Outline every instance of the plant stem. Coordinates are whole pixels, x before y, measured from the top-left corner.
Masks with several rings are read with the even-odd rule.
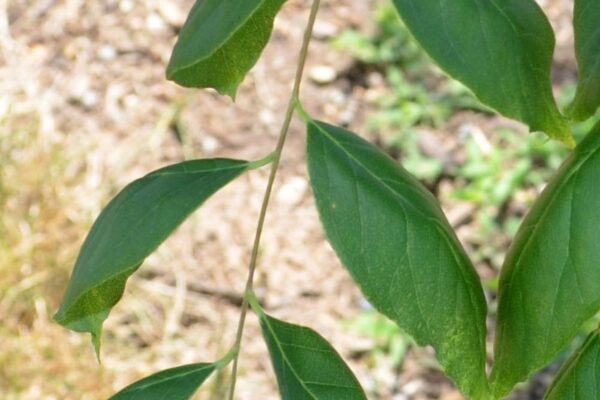
[[[286,141],[298,98],[309,46],[316,18],[320,4],[320,0],[313,0],[307,25],[305,31],[296,71],[292,92],[288,104],[284,120],[274,154],[269,177],[260,212],[255,235],[249,267],[248,279],[246,284],[245,293],[250,293],[253,289],[253,282],[257,264],[260,242],[273,187],[280,163],[283,149]],[[237,375],[239,356],[244,328],[249,305],[246,294],[241,309],[241,310],[234,349],[238,349],[237,350],[233,363],[230,387],[228,399],[233,400],[234,396]]]

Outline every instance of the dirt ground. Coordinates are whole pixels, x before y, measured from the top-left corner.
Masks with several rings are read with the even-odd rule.
[[[192,0],[106,0],[101,3],[81,0],[0,0],[0,137],[2,212],[15,218],[5,220],[1,231],[6,248],[0,266],[0,390],[4,399],[103,399],[137,378],[174,365],[219,359],[233,342],[255,224],[267,177],[267,170],[253,171],[222,190],[198,210],[144,265],[130,281],[124,297],[105,324],[101,366],[96,363],[87,337],[66,331],[51,322],[86,230],[110,197],[130,181],[158,167],[190,158],[223,157],[258,159],[272,151],[290,90],[296,57],[308,9],[308,1],[289,0],[277,20],[273,36],[261,60],[245,80],[235,103],[210,91],[184,90],[165,80],[164,70],[178,31]],[[309,326],[323,334],[348,361],[372,399],[414,400],[431,399],[456,400],[463,398],[437,369],[429,349],[412,349],[400,370],[384,364],[371,365],[365,355],[375,346],[374,339],[350,332],[343,323],[365,312],[367,305],[325,241],[308,185],[304,156],[304,129],[299,121],[293,122],[263,237],[256,288],[266,310],[277,317]],[[382,83],[373,77],[364,78],[373,85],[356,85],[348,74],[353,62],[349,55],[332,49],[328,39],[351,26],[369,32],[373,1],[331,0],[323,3],[311,48],[302,96],[305,108],[316,117],[363,133],[365,117],[373,106],[369,99]],[[239,400],[277,399],[275,381],[255,317],[250,318],[245,334],[238,387]],[[575,77],[569,16],[571,0],[543,2],[557,30],[558,46],[555,76],[558,83]],[[223,399],[218,379],[198,395],[197,399]],[[457,212],[441,198],[448,214]],[[323,79],[323,71],[335,73],[333,78]],[[523,394],[522,399],[539,398]]]

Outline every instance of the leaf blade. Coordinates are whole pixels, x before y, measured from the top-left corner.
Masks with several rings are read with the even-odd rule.
[[[600,104],[600,9],[594,0],[575,0],[574,17],[574,21],[576,56],[578,63],[579,77],[576,95],[573,101],[567,109],[567,115],[577,121],[582,121],[594,115]]]
[[[309,328],[289,323],[267,315],[262,309],[253,294],[248,293],[248,300],[259,317],[262,332],[268,348],[275,371],[282,400],[368,400],[360,384],[353,373],[333,347],[320,334]]]
[[[488,389],[485,371],[485,326],[486,302],[477,275],[433,196],[409,174],[371,144],[346,131],[318,121],[308,121],[308,155],[309,173],[320,216],[330,242],[344,265],[367,298],[376,309],[394,321],[421,345],[433,345],[447,373],[454,379],[464,392],[476,398],[486,398]]]
[[[192,397],[193,395],[218,366],[216,364],[200,363],[176,367],[158,372],[131,384],[112,396],[109,400],[161,400],[165,399],[174,400],[186,400]]]
[[[542,131],[570,146],[574,146],[573,138],[564,117],[560,113],[553,97],[550,74],[555,41],[551,26],[544,14],[534,0],[459,0],[450,2],[435,0],[414,1],[410,0],[394,0],[395,5],[406,25],[420,44],[447,73],[470,88],[481,101],[506,116],[526,123],[532,131]]]
[[[167,70],[167,78],[185,87],[205,88],[210,87],[215,89],[220,93],[234,98],[238,87],[246,74],[257,61],[271,34],[274,18],[286,0],[246,0],[242,2],[235,0],[197,0],[191,11],[174,48]]]
[[[564,364],[551,385],[545,397],[546,400],[576,400],[597,399],[600,394],[600,335],[598,331],[590,333],[586,341],[576,353]]]
[[[222,159],[188,161],[157,170],[133,182],[121,191],[107,206],[96,220],[81,249],[60,308],[54,317],[57,322],[70,329],[81,332],[90,332],[98,354],[102,324],[111,309],[121,298],[127,278],[138,269],[144,259],[158,247],[183,221],[192,212],[214,193],[253,165],[245,161]]]
[[[596,184],[597,173],[600,169],[600,125],[596,125],[566,161],[534,205],[522,224],[509,250],[500,277],[498,319],[492,380],[497,395],[503,395],[509,392],[516,383],[526,380],[531,374],[551,361],[577,333],[582,324],[592,317],[600,308],[600,271],[596,266],[600,253],[600,245],[597,238],[597,229],[600,219],[593,210],[600,204],[600,191]]]

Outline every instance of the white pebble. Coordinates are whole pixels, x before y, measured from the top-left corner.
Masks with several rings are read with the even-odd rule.
[[[335,69],[331,67],[322,65],[320,66],[316,66],[311,69],[310,73],[310,77],[315,83],[322,84],[327,84],[333,82],[337,77],[337,73]]]

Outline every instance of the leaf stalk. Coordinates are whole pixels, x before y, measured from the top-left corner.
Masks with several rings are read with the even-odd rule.
[[[288,135],[290,125],[295,111],[299,96],[300,86],[304,72],[309,47],[316,18],[320,5],[320,0],[313,0],[299,56],[292,92],[288,104],[276,147],[273,156],[270,173],[261,208],[257,224],[251,256],[247,281],[246,284],[245,293],[249,293],[253,291],[253,284],[257,263],[260,244],[266,216],[274,184],[280,164],[282,154]],[[241,349],[242,340],[245,323],[249,307],[250,306],[246,295],[242,304],[234,348]],[[235,355],[233,362],[231,379],[228,397],[229,400],[233,400],[237,378],[237,374],[239,359],[239,350]]]

